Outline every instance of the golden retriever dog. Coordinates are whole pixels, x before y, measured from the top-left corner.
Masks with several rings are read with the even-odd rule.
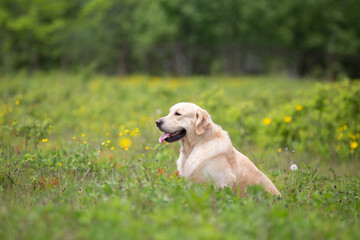
[[[165,132],[159,139],[160,144],[164,141],[171,143],[180,140],[181,146],[179,159],[177,161],[177,168],[180,175],[194,182],[202,183],[209,182],[221,188],[228,187],[233,189],[236,194],[238,188],[242,194],[246,195],[245,188],[249,185],[261,185],[269,192],[274,195],[281,195],[278,190],[265,174],[260,171],[246,156],[239,152],[233,147],[228,133],[212,121],[210,116],[207,111],[194,104],[182,102],[175,105],[170,109],[170,113],[166,116],[156,120],[156,124],[160,131]]]

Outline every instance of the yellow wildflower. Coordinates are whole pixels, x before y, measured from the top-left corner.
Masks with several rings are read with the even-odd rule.
[[[356,149],[358,146],[358,142],[354,141],[350,143],[351,150],[352,149]]]
[[[121,132],[119,132],[119,136],[122,136],[124,134]]]
[[[149,80],[156,82],[162,81],[161,80],[161,78],[159,77],[153,77]]]
[[[149,150],[149,147],[147,146],[144,148],[147,150]]]
[[[119,146],[122,148],[127,148],[131,147],[132,143],[132,140],[128,138],[123,138],[119,140]]]
[[[42,139],[42,142],[47,142],[49,140],[47,139]]]
[[[87,144],[87,141],[84,141],[84,144]]]
[[[113,150],[116,148],[112,147],[109,149]]]
[[[110,143],[111,143],[111,140],[108,140],[105,142]]]
[[[16,100],[16,105],[19,105],[20,103],[20,101],[18,100]]]
[[[126,151],[128,151],[128,148],[123,149]]]
[[[86,135],[84,133],[80,135],[83,137]]]
[[[269,125],[271,123],[271,119],[269,118],[264,118],[263,122],[265,125]]]
[[[108,136],[110,135],[110,132],[106,131],[108,132],[105,132],[105,135]]]
[[[62,163],[57,164],[61,167],[62,165]]]
[[[290,123],[292,119],[293,118],[289,116],[285,116],[284,119],[285,124],[286,123]]]
[[[347,130],[348,126],[346,125],[344,125],[343,128],[345,130]]]
[[[296,107],[295,107],[297,111],[301,111],[303,108],[303,106],[301,105],[296,105]]]
[[[338,137],[336,138],[340,141],[342,139],[343,135],[343,133],[339,133]]]
[[[282,150],[283,149],[279,148],[278,147],[277,152],[281,153],[279,152],[282,152]]]
[[[124,131],[126,135],[128,133],[131,131],[127,129]]]
[[[354,135],[350,133],[348,133],[348,137],[351,138],[354,142],[356,139],[355,135]]]
[[[158,148],[154,147],[153,150],[156,150]]]
[[[108,145],[109,144],[105,144],[106,148]]]
[[[341,149],[341,145],[338,145],[337,148],[337,150],[340,150]]]
[[[74,140],[77,138],[75,136],[71,138]]]

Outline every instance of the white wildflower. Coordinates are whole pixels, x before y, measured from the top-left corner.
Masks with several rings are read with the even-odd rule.
[[[292,163],[290,167],[290,170],[294,171],[298,170],[298,166],[294,163]]]

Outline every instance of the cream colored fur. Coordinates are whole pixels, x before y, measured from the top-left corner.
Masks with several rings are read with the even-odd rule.
[[[160,130],[167,132],[174,132],[186,129],[186,135],[180,140],[181,146],[179,159],[177,161],[177,167],[180,174],[191,181],[200,183],[211,182],[215,185],[222,188],[227,187],[232,188],[236,193],[239,188],[242,194],[246,194],[246,186],[251,185],[261,185],[270,193],[276,195],[281,195],[278,190],[265,174],[260,171],[246,156],[236,150],[232,145],[229,135],[218,125],[213,123],[209,114],[198,106],[191,103],[178,103],[171,108],[169,114],[161,119],[163,123]]]

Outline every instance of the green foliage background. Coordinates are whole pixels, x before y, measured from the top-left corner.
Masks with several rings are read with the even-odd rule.
[[[79,0],[2,0],[0,4],[0,70],[6,72],[24,69],[31,71],[35,69],[61,69],[70,71],[85,67],[91,70],[96,70],[112,74],[140,73],[189,75],[194,74],[230,74],[286,72],[293,76],[309,75],[334,79],[346,75],[352,78],[359,78],[360,29],[359,25],[360,19],[357,8],[358,0],[280,0],[274,1],[260,0],[256,1],[238,0],[211,1],[199,0],[110,0],[106,1],[96,0],[85,1]]]

